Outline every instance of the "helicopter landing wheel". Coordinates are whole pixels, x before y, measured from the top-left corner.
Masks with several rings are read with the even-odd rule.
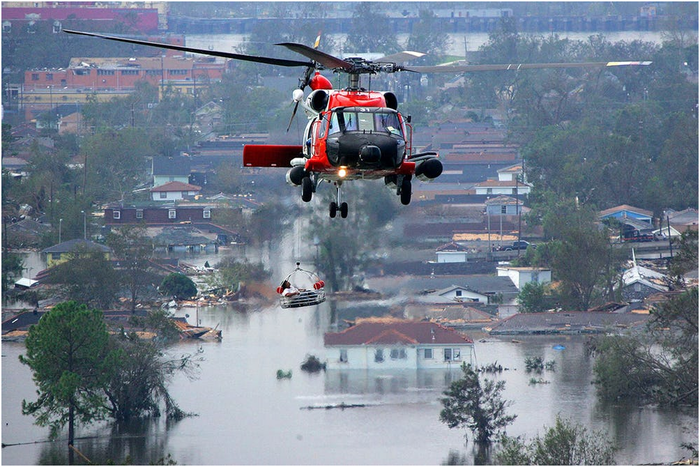
[[[409,205],[411,200],[411,196],[412,186],[411,181],[407,179],[404,179],[401,185],[401,189],[400,198],[402,205]]]
[[[305,203],[311,201],[313,192],[313,183],[311,179],[307,176],[302,179],[302,199]]]
[[[329,206],[329,213],[331,218],[335,218],[338,210],[338,206],[336,202],[331,202]],[[341,214],[342,216],[342,211]]]
[[[340,210],[341,218],[346,218],[348,214],[348,205],[346,202],[342,202],[340,206]]]

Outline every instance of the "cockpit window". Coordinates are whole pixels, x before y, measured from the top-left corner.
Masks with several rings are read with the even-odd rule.
[[[340,132],[340,126],[338,120],[338,113],[336,112],[332,112],[328,132],[329,135]]]
[[[380,132],[399,136],[403,135],[400,122],[397,113],[384,109],[380,111],[363,111],[357,112],[350,110],[339,110],[332,113],[329,129],[329,135],[340,131],[339,120],[344,123],[344,131]]]
[[[399,120],[397,114],[393,113],[375,113],[375,127],[377,131],[384,131],[388,132],[392,134],[401,135],[401,128]]]
[[[343,115],[344,116],[345,128],[346,131],[357,131],[358,129],[357,123],[358,119],[357,118],[357,114],[353,112],[344,112]]]

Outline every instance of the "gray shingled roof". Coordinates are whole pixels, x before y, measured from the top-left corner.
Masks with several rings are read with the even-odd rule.
[[[152,164],[153,176],[162,175],[187,176],[191,173],[190,159],[185,157],[168,157],[159,156],[153,157]]]
[[[91,249],[96,249],[100,251],[106,252],[110,252],[112,250],[110,248],[104,245],[93,242],[93,241],[81,239],[73,239],[44,249],[41,253],[68,253],[81,246],[85,246]]]

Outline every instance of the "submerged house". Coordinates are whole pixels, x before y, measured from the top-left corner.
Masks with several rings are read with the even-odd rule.
[[[324,334],[324,344],[326,351],[326,369],[419,369],[436,368],[441,369],[458,368],[464,363],[475,365],[474,343],[472,339],[458,332],[431,321],[415,321],[390,318],[371,318],[360,320],[353,326],[341,332]]]
[[[633,258],[632,267],[624,271],[622,277],[621,291],[623,299],[629,302],[639,302],[651,295],[661,292],[666,292],[670,289],[667,284],[667,277],[661,273],[638,265],[633,251]]]

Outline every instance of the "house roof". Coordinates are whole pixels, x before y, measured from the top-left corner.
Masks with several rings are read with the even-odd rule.
[[[671,213],[669,213],[669,218],[673,224],[689,225],[698,224],[698,210],[691,208],[689,208],[684,210]]]
[[[499,195],[499,196],[492,198],[486,200],[485,203],[487,206],[492,205],[512,205],[521,204],[523,202],[513,197],[508,196],[504,195]]]
[[[39,282],[35,280],[28,278],[22,278],[14,282],[16,287],[26,288],[30,288],[33,286],[38,284]]]
[[[450,243],[445,244],[438,247],[436,249],[437,252],[466,252],[470,250],[466,247],[461,245],[454,242],[450,242]]]
[[[653,212],[632,206],[624,204],[611,208],[599,212],[600,217],[607,217],[619,212],[629,212],[642,215],[650,218],[653,216]]]
[[[522,163],[517,163],[519,164],[512,165],[508,167],[501,169],[497,170],[497,172],[502,173],[518,173],[522,172]]]
[[[84,246],[91,249],[95,249],[99,250],[103,252],[109,252],[112,250],[106,246],[89,240],[79,239],[73,239],[47,248],[41,251],[41,253],[67,253],[72,251],[81,246]]]
[[[476,184],[475,183],[474,187],[514,187],[517,185],[523,187],[531,187],[532,185],[526,182],[519,181],[513,180],[504,181],[498,180],[487,180]]]
[[[422,291],[439,290],[454,286],[459,286],[471,291],[483,294],[494,293],[512,293],[517,294],[518,292],[510,277],[505,276],[485,275],[466,275],[462,276],[454,275],[445,275],[447,276],[421,277],[409,278],[404,285],[404,290],[418,292]]]
[[[478,295],[481,295],[485,297],[482,293],[476,292],[471,290],[465,286],[455,285],[451,285],[435,292],[435,294],[442,296],[450,293],[456,290],[461,290]]]
[[[635,259],[633,259],[633,266],[623,272],[622,279],[624,286],[628,286],[637,283],[645,284],[648,287],[661,291],[667,291],[668,287],[663,280],[667,277],[664,274],[638,265]]]
[[[23,159],[18,157],[14,157],[10,156],[11,157],[2,157],[2,161],[1,163],[3,168],[11,169],[14,168],[23,168],[29,163]]]
[[[152,171],[154,176],[162,175],[185,176],[189,176],[191,169],[190,159],[185,157],[164,157],[161,156],[152,158]]]
[[[73,69],[88,68],[111,69],[152,70],[189,69],[193,69],[194,59],[186,57],[161,56],[157,57],[75,57],[70,59],[69,68]]]
[[[200,191],[202,187],[194,185],[177,181],[172,181],[156,187],[150,189],[150,192],[170,192],[193,191]]]
[[[359,323],[339,333],[325,333],[324,338],[324,346],[350,346],[383,344],[387,345],[400,344],[473,344],[472,339],[437,323],[426,321],[415,321],[392,319],[369,319],[357,321]]]
[[[546,312],[542,313],[519,313],[501,321],[492,328],[491,334],[551,333],[603,332],[608,329],[618,329],[622,327],[629,327],[641,324],[648,320],[649,315],[633,313],[585,312],[559,312],[555,313]]]
[[[32,325],[37,324],[40,318],[43,316],[44,312],[34,311],[29,312],[23,312],[9,318],[2,322],[2,333],[4,333],[19,329],[25,329]]]

